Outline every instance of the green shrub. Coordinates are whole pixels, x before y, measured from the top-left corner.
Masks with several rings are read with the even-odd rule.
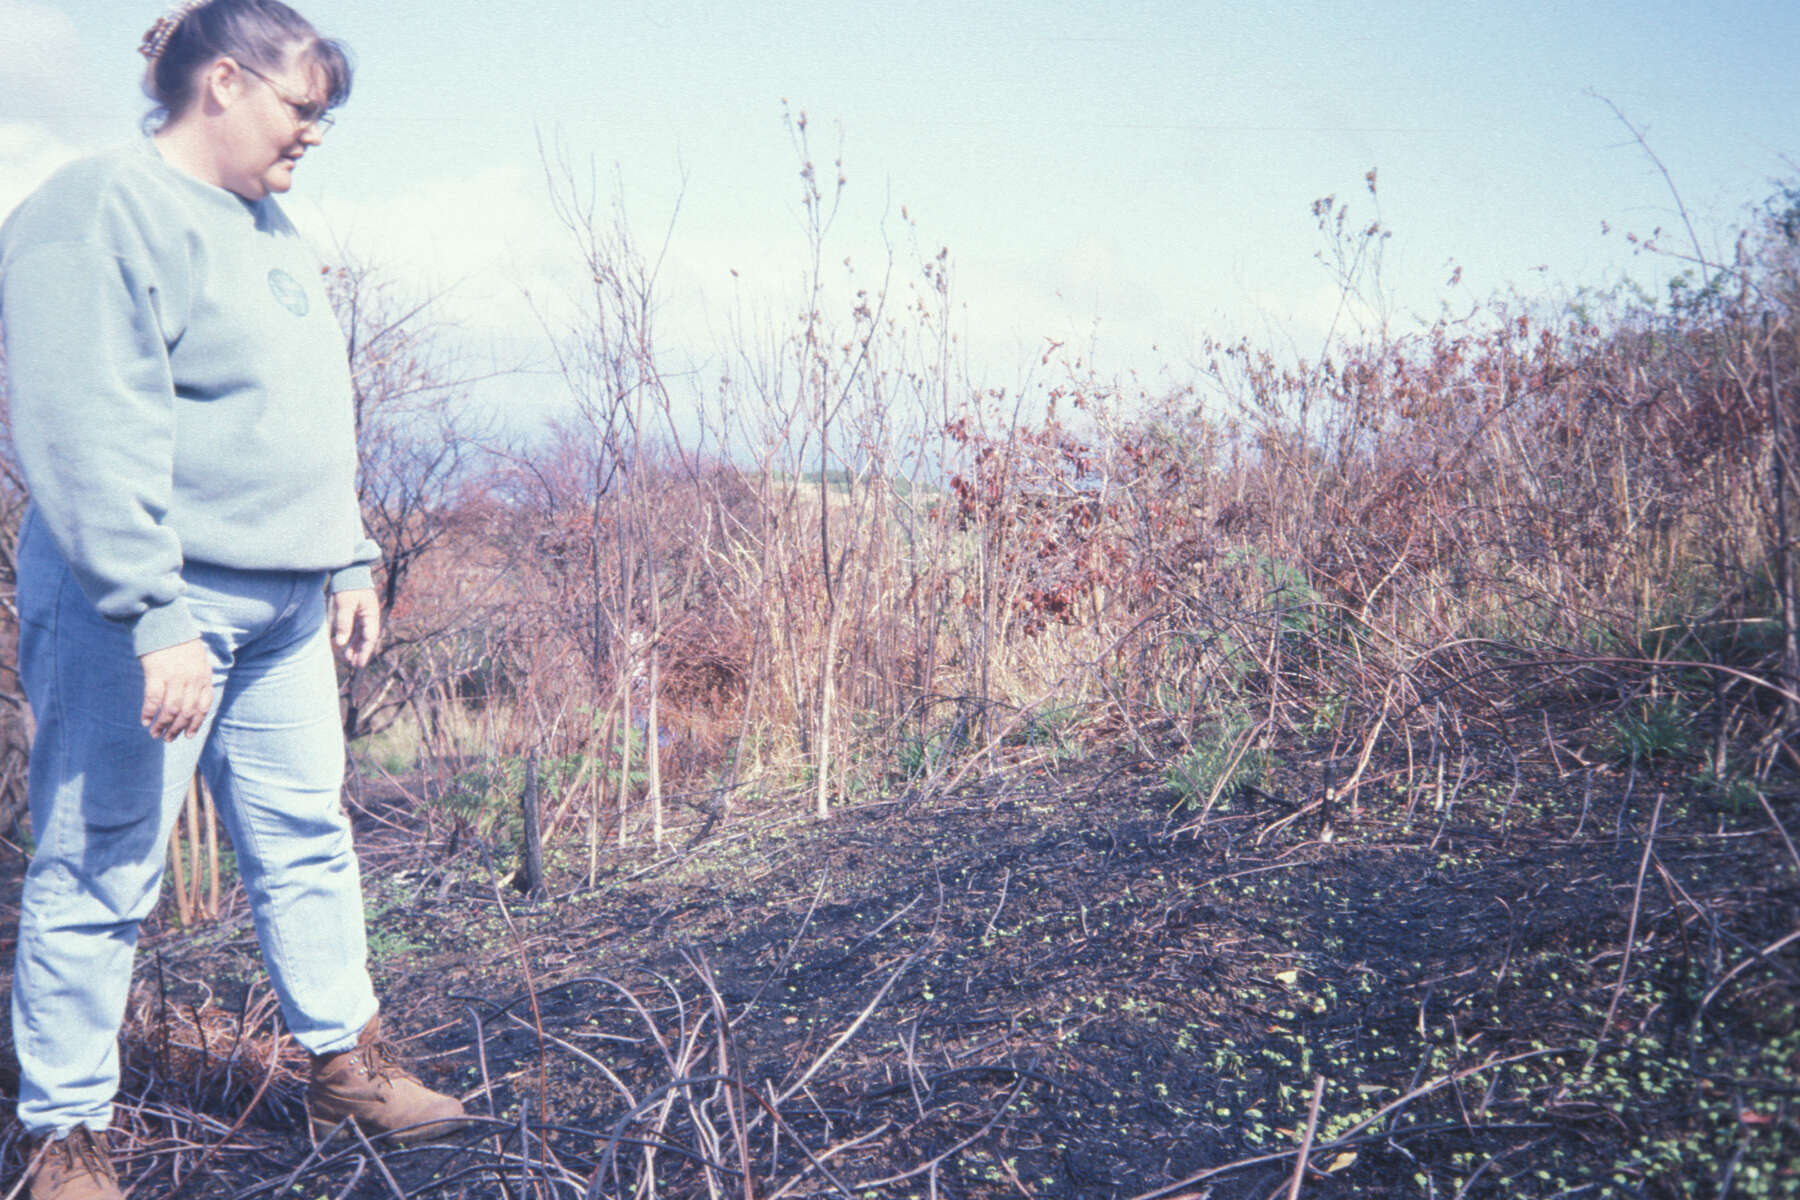
[[[1686,752],[1692,742],[1688,719],[1679,697],[1665,697],[1641,701],[1611,720],[1603,745],[1609,756],[1622,764],[1641,766],[1661,758],[1676,757]]]
[[[1232,714],[1203,728],[1184,751],[1170,761],[1163,773],[1164,780],[1179,794],[1183,807],[1203,807],[1215,794],[1222,804],[1247,785],[1261,786],[1267,780],[1273,761],[1268,752],[1256,745],[1251,721],[1240,714]]]

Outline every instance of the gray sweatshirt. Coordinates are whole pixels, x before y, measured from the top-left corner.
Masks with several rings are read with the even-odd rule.
[[[32,499],[86,596],[104,616],[131,625],[137,654],[191,640],[198,632],[183,597],[182,564],[189,560],[236,568],[329,572],[332,591],[369,586],[378,549],[363,533],[356,497],[352,390],[343,337],[327,298],[319,265],[272,197],[253,203],[171,167],[146,140],[67,165],[20,205],[0,229],[0,304],[14,437]]]

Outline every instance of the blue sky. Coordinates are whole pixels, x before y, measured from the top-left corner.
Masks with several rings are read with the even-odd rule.
[[[665,339],[704,361],[738,310],[788,311],[805,259],[794,151],[782,123],[783,101],[807,116],[821,169],[841,152],[848,185],[827,258],[849,257],[865,286],[893,247],[896,277],[914,278],[917,258],[950,249],[964,342],[978,374],[1005,384],[1052,338],[1091,348],[1103,369],[1182,372],[1204,335],[1315,336],[1334,300],[1308,206],[1326,193],[1350,200],[1359,219],[1375,215],[1361,181],[1378,169],[1391,298],[1404,318],[1514,287],[1535,294],[1635,275],[1655,282],[1672,268],[1634,257],[1623,233],[1676,222],[1667,187],[1596,92],[1642,127],[1704,229],[1718,232],[1800,170],[1800,3],[1027,3],[648,3],[307,0],[298,6],[325,32],[349,41],[360,65],[355,94],[326,145],[301,167],[289,206],[304,226],[384,265],[411,288],[450,289],[443,308],[470,341],[518,358],[535,337],[528,295],[544,308],[571,277],[571,247],[550,216],[538,147],[540,132],[621,189],[638,237],[654,244],[675,216],[664,282]],[[159,9],[119,0],[0,0],[0,209],[60,160],[129,137],[143,108],[135,43]]]

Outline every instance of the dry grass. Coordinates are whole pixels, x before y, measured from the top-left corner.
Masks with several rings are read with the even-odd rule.
[[[426,758],[544,756],[577,763],[565,831],[660,838],[665,804],[727,809],[744,797],[805,783],[816,811],[883,789],[938,786],[1071,730],[1168,758],[1204,750],[1223,730],[1255,729],[1259,754],[1281,735],[1322,734],[1354,761],[1376,743],[1406,745],[1422,771],[1473,730],[1508,742],[1536,736],[1543,706],[1580,711],[1597,732],[1578,760],[1608,753],[1605,730],[1659,705],[1679,714],[1718,780],[1763,780],[1796,766],[1782,598],[1794,587],[1776,484],[1791,434],[1776,422],[1796,383],[1796,247],[1779,211],[1743,239],[1736,263],[1699,265],[1707,285],[1664,307],[1617,300],[1540,313],[1507,303],[1409,332],[1350,321],[1316,361],[1280,359],[1248,343],[1213,345],[1189,388],[1137,393],[1051,354],[1021,393],[978,389],[951,365],[947,266],[935,259],[916,283],[859,295],[836,320],[821,301],[776,338],[742,346],[718,395],[696,399],[701,431],[683,436],[654,354],[654,274],[626,232],[573,223],[598,285],[591,316],[560,343],[581,413],[538,446],[497,458],[447,513],[444,534],[411,564],[403,619],[436,635],[405,639],[363,686],[403,696]],[[1326,203],[1319,218],[1354,313],[1386,232]]]

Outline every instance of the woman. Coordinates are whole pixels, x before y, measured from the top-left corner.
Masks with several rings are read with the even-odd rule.
[[[379,552],[363,533],[355,496],[351,389],[342,337],[312,261],[276,201],[351,89],[346,52],[277,0],[202,0],[177,7],[145,36],[153,135],[62,169],[0,227],[0,301],[16,443],[33,499],[19,546],[20,669],[38,726],[31,757],[30,804],[37,847],[24,886],[13,989],[14,1034],[22,1072],[19,1119],[44,1146],[32,1196],[118,1196],[104,1141],[118,1080],[117,1042],[139,923],[155,904],[166,842],[195,767],[204,773],[233,843],[268,968],[290,1033],[315,1057],[309,1103],[315,1127],[351,1118],[375,1134],[453,1121],[463,1109],[396,1068],[378,1039],[377,1006],[367,973],[360,882],[340,793],[343,759],[331,641],[354,667],[370,659],[379,630],[370,566]]]

